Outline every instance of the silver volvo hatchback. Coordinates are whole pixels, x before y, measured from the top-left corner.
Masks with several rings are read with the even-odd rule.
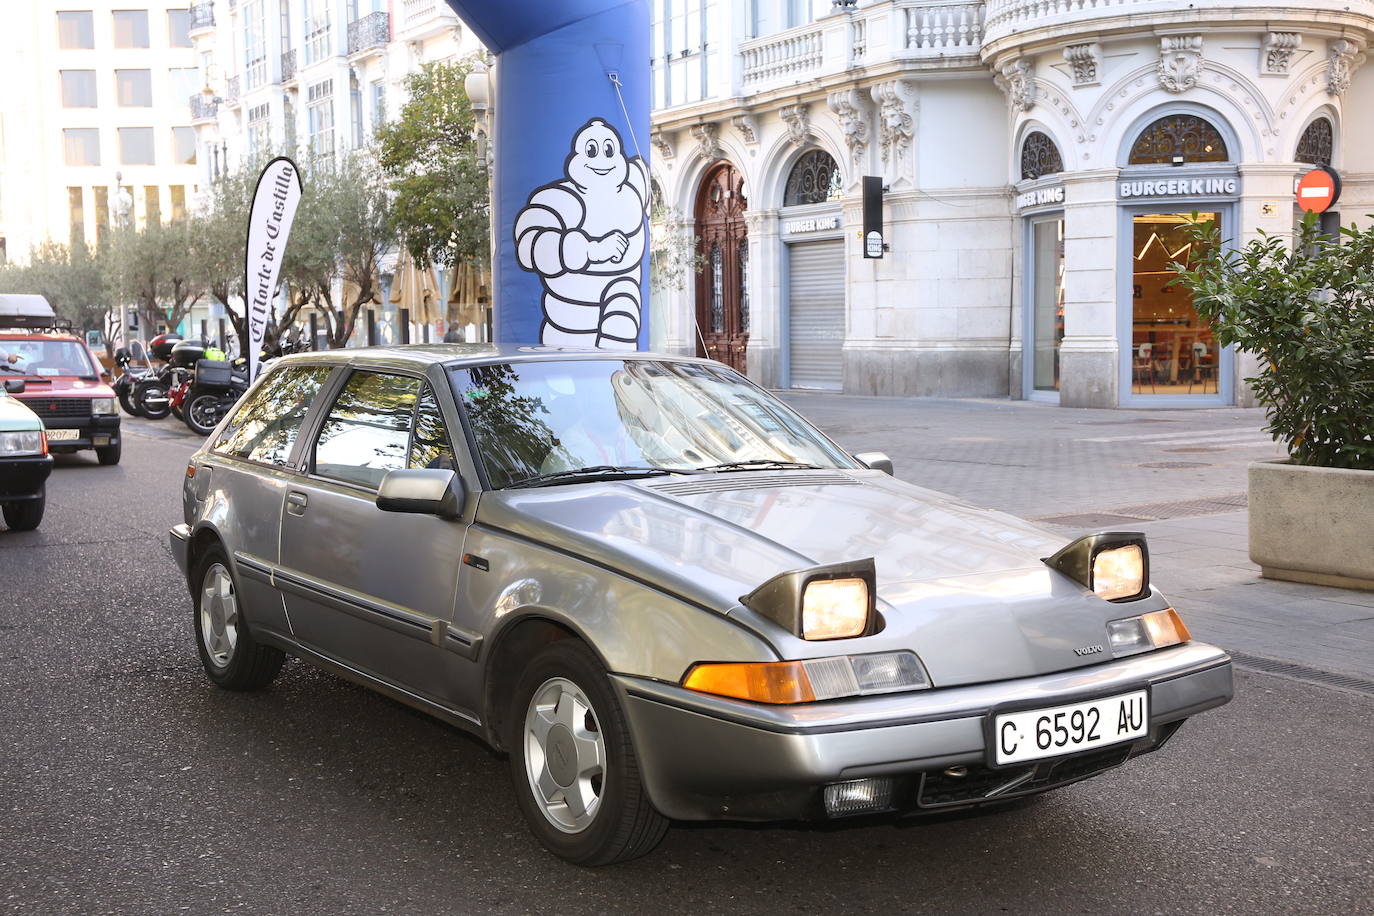
[[[1142,534],[1106,531],[1066,543],[1026,523],[895,479],[884,455],[850,455],[769,393],[717,362],[643,354],[427,345],[303,354],[278,361],[191,459],[184,483],[184,522],[169,533],[172,550],[189,583],[198,653],[212,682],[234,691],[266,687],[290,654],[468,729],[508,755],[518,798],[534,834],[552,852],[581,865],[621,862],[652,850],[672,819],[773,820],[938,812],[1000,803],[1091,777],[1161,747],[1187,718],[1231,699],[1231,660],[1222,650],[1193,641],[1181,617],[1149,582],[1148,549]]]

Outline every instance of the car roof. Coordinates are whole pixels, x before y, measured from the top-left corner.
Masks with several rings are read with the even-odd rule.
[[[277,364],[286,365],[299,364],[360,365],[406,369],[422,371],[432,365],[438,364],[448,368],[496,364],[577,360],[604,360],[647,359],[709,364],[711,360],[652,352],[564,348],[509,344],[450,344],[434,343],[313,351],[281,357]]]

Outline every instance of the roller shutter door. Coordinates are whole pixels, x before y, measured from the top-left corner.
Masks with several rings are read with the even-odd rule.
[[[845,272],[843,239],[793,244],[789,246],[789,319],[790,387],[841,390],[843,377],[842,352],[845,335]]]

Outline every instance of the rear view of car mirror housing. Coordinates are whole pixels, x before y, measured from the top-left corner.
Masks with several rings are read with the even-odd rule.
[[[25,380],[21,379],[6,379],[4,382],[4,389],[6,393],[15,395],[22,394],[25,390]]]
[[[870,469],[882,471],[890,476],[894,476],[894,468],[892,460],[886,453],[876,451],[856,453],[853,457]]]
[[[385,511],[433,515],[448,519],[457,518],[461,513],[465,494],[462,483],[455,472],[449,469],[398,469],[388,472],[382,480],[376,499],[377,507]]]

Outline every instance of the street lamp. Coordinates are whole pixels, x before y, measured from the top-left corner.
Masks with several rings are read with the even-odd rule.
[[[473,69],[465,78],[464,89],[472,107],[476,118],[476,144],[478,157],[485,167],[490,167],[488,144],[489,124],[489,116],[491,105],[491,87],[490,72],[485,62],[479,58],[474,63]]]

